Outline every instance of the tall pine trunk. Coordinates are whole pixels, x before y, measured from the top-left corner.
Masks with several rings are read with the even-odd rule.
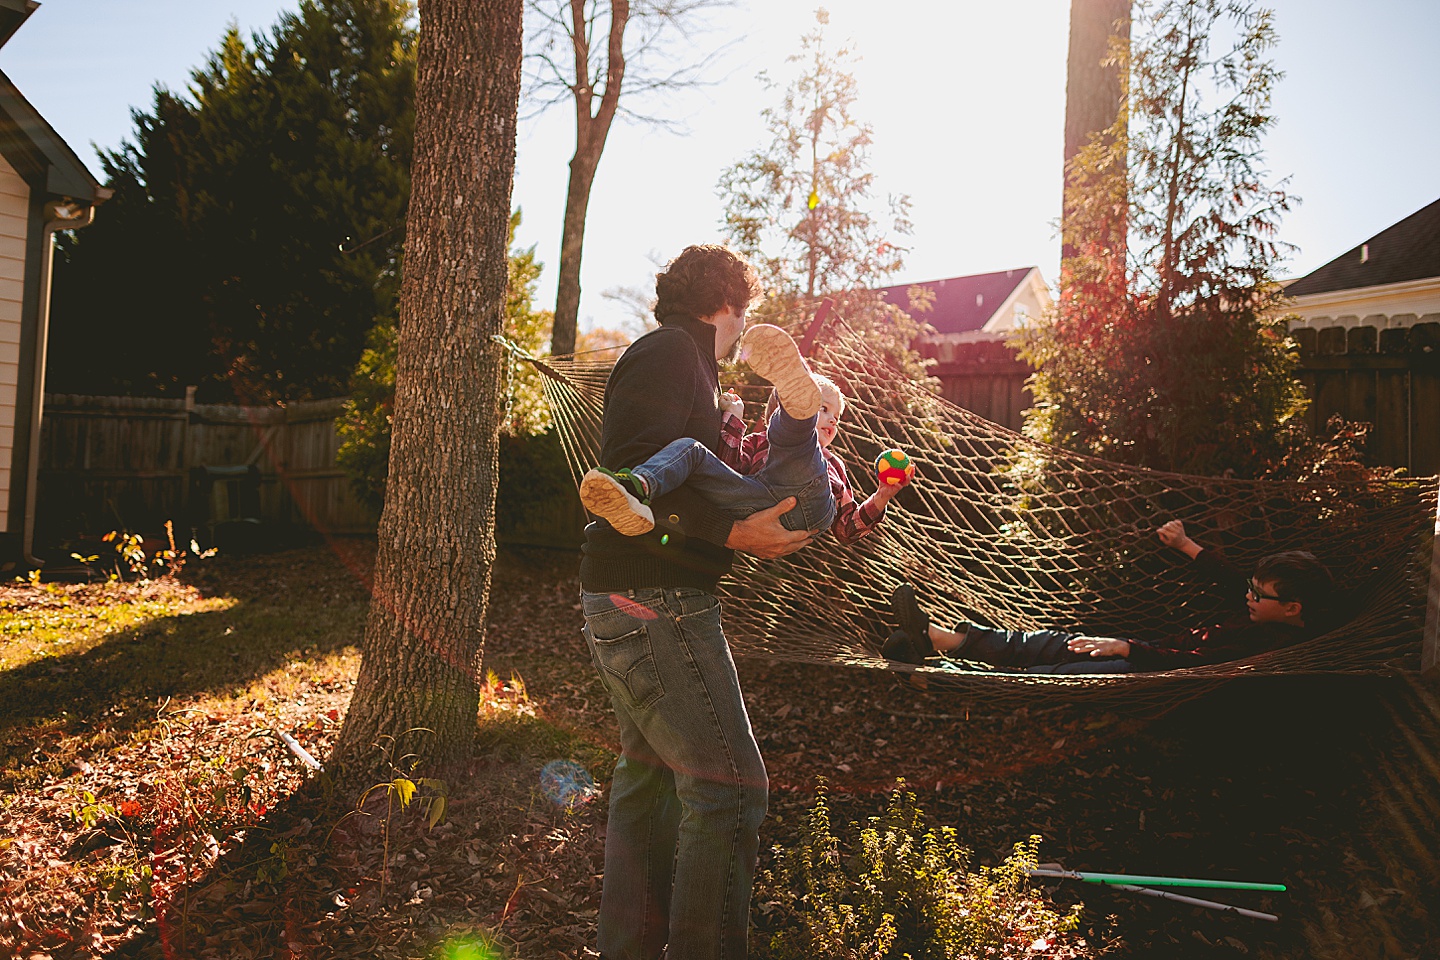
[[[1131,8],[1131,0],[1072,0],[1067,65],[1066,106],[1064,134],[1064,160],[1067,170],[1071,161],[1094,134],[1107,130],[1116,121],[1124,94],[1118,67],[1103,65],[1109,53],[1111,37],[1115,36],[1128,46]],[[1074,256],[1077,251],[1067,243],[1062,250],[1062,259]],[[1123,249],[1124,236],[1113,238]],[[1061,215],[1068,220],[1070,212],[1067,208]]]
[[[374,584],[358,682],[335,753],[351,785],[375,773],[381,743],[393,758],[416,755],[428,775],[451,780],[468,759],[473,745],[479,698],[478,676],[494,555],[494,509],[504,367],[500,349],[490,338],[502,330],[507,277],[507,241],[514,163],[522,36],[522,0],[421,0],[418,54],[414,159],[399,310],[398,351],[390,469],[380,527]]]

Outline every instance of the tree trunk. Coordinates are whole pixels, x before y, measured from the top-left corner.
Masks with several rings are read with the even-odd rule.
[[[1175,108],[1176,124],[1172,148],[1165,170],[1168,183],[1165,217],[1161,245],[1162,253],[1158,271],[1159,285],[1156,300],[1156,317],[1167,324],[1173,317],[1173,302],[1175,298],[1176,252],[1176,223],[1180,213],[1180,189],[1185,141],[1189,133],[1187,126],[1189,115],[1189,80],[1196,64],[1195,49],[1199,41],[1194,32],[1195,22],[1189,18],[1185,52],[1182,61],[1184,65]]]
[[[576,344],[584,231],[591,191],[602,153],[620,98],[626,64],[623,47],[623,37],[630,15],[630,0],[610,0],[611,14],[606,56],[605,86],[596,110],[594,88],[589,73],[589,53],[584,5],[580,0],[571,0],[571,34],[576,72],[572,91],[576,105],[577,137],[576,150],[571,162],[557,283],[557,296],[552,332],[551,354],[557,356],[573,353]]]
[[[583,136],[571,161],[557,282],[557,297],[552,332],[551,355],[563,356],[574,352],[578,333],[578,310],[581,290],[580,275],[584,234],[590,194],[604,141],[590,145]]]
[[[1101,66],[1108,54],[1110,37],[1117,35],[1117,20],[1121,21],[1118,34],[1128,46],[1131,0],[1072,0],[1067,68],[1066,107],[1064,138],[1064,159],[1067,170],[1072,160],[1093,134],[1105,130],[1115,123],[1123,94],[1119,72],[1114,66]],[[1074,249],[1067,244],[1062,250],[1062,259],[1075,255]],[[1061,214],[1068,220],[1069,210]],[[1062,197],[1065,183],[1062,177]]]
[[[474,739],[479,693],[478,677],[493,558],[498,439],[504,371],[501,349],[489,339],[502,330],[507,277],[507,244],[520,81],[522,0],[421,0],[412,185],[399,307],[398,348],[390,469],[380,526],[376,571],[358,681],[335,754],[345,784],[352,787],[409,755],[418,758],[425,774],[451,780],[468,760]]]

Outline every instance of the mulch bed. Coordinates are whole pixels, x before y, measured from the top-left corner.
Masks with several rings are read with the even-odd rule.
[[[585,957],[592,945],[603,851],[604,797],[567,807],[541,784],[547,760],[577,760],[604,788],[615,734],[609,708],[580,638],[574,556],[512,549],[497,564],[484,664],[496,676],[487,698],[493,721],[464,783],[451,784],[446,823],[428,830],[420,806],[385,817],[385,791],[373,793],[367,812],[332,827],[343,811],[271,732],[282,728],[323,759],[340,727],[351,683],[296,674],[273,701],[196,716],[178,703],[152,736],[94,752],[61,778],[0,800],[0,954],[28,957],[449,957],[489,936],[524,958]],[[836,819],[875,816],[901,776],[935,821],[955,826],[980,863],[996,863],[1031,833],[1043,837],[1041,856],[1075,870],[1285,882],[1284,895],[1183,891],[1281,916],[1274,924],[1065,881],[1052,887],[1057,902],[1084,901],[1093,944],[1118,938],[1118,956],[1435,957],[1440,937],[1440,697],[1435,686],[1402,680],[1295,678],[1234,683],[1200,699],[1148,712],[1037,703],[997,705],[938,689],[923,692],[870,671],[745,660],[739,670],[772,781],[771,809],[761,834],[764,850],[793,841],[823,775]],[[205,593],[230,592],[281,611],[295,591],[344,590],[363,603],[368,547],[347,542],[338,556],[323,548],[211,564],[198,581]],[[109,901],[75,877],[125,877],[125,829],[162,837],[141,853],[151,871],[158,917]],[[241,769],[222,811],[232,838],[217,847],[184,818],[186,798]],[[551,757],[519,748],[536,715],[559,727]],[[80,784],[116,809],[86,826]]]

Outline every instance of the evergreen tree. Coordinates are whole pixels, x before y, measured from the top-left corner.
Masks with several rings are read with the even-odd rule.
[[[247,43],[233,26],[182,95],[157,86],[150,112],[134,111],[135,139],[100,157],[115,196],[93,228],[64,239],[57,268],[50,381],[57,391],[179,393],[188,384],[200,385],[202,399],[262,401],[342,394],[376,316],[393,314],[409,184],[413,115],[415,24],[410,0],[304,0],[297,11],[283,15],[270,34]]]
[[[832,297],[846,322],[873,335],[879,345],[911,376],[924,376],[923,365],[911,348],[922,327],[906,314],[884,303],[874,289],[902,267],[904,250],[895,240],[911,232],[908,196],[888,197],[883,215],[875,212],[875,175],[868,169],[873,128],[855,117],[858,86],[852,71],[858,56],[848,44],[832,47],[826,35],[830,15],[822,8],[816,11],[816,27],[801,39],[800,51],[787,59],[799,69],[780,95],[779,104],[761,111],[772,140],[723,172],[718,186],[726,208],[725,229],[730,239],[760,270],[770,296],[753,314],[758,318],[802,332],[821,297]],[[779,83],[762,73],[769,90],[779,90]]]
[[[1277,41],[1272,13],[1252,4],[1219,0],[1168,0],[1136,6],[1132,61],[1118,45],[1113,52],[1128,79],[1127,105],[1112,128],[1096,136],[1068,165],[1063,241],[1075,253],[1062,263],[1061,295],[1054,321],[1028,328],[1022,351],[1037,371],[1030,381],[1036,404],[1027,414],[1026,432],[1039,439],[1122,462],[1191,473],[1257,476],[1283,457],[1291,422],[1304,407],[1301,391],[1292,374],[1296,358],[1286,337],[1276,270],[1287,248],[1275,239],[1281,215],[1294,203],[1280,185],[1267,185],[1260,140],[1275,121],[1269,99],[1280,74],[1266,55]]]

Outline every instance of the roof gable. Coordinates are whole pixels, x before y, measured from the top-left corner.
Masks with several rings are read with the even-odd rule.
[[[988,273],[879,288],[885,300],[935,328],[937,334],[954,334],[980,330],[1035,268],[1025,267]],[[911,311],[909,292],[912,287],[921,287],[933,292],[933,307],[927,312]]]
[[[0,0],[0,47],[12,36],[40,4],[36,0]]]
[[[83,162],[53,128],[28,102],[5,73],[0,70],[0,149],[12,166],[36,187],[53,196],[71,197],[88,201],[100,201],[109,196],[109,191],[96,180]]]
[[[97,203],[109,196],[109,191],[98,182],[80,158],[25,98],[6,75],[0,70],[0,152],[10,164],[33,188],[53,197],[69,197]],[[6,42],[40,4],[34,0],[0,0],[0,47]]]
[[[1286,286],[1286,294],[1299,296],[1404,282],[1440,276],[1440,200],[1436,200],[1307,275]]]

